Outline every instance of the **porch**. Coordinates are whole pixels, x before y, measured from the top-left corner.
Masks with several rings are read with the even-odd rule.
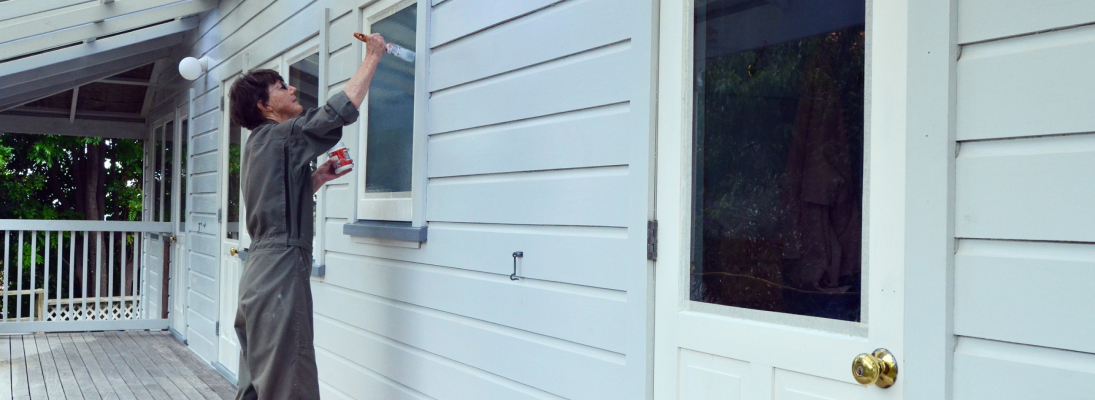
[[[116,331],[112,332],[58,333],[0,336],[0,398],[49,399],[232,399],[236,389],[211,367],[200,360],[182,344],[163,331]]]

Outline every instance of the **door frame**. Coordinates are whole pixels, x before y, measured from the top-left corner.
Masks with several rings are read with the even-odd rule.
[[[922,0],[894,3],[867,1],[867,27],[890,26],[883,36],[876,30],[868,40],[867,100],[871,113],[870,128],[873,133],[866,144],[870,157],[901,160],[901,167],[882,174],[865,167],[864,179],[873,183],[865,205],[886,206],[870,224],[898,237],[871,243],[867,257],[873,265],[893,265],[883,287],[867,287],[872,291],[898,292],[888,306],[901,310],[903,322],[897,331],[888,334],[901,339],[898,357],[901,374],[898,388],[908,398],[950,398],[953,384],[953,299],[955,142],[957,34],[957,0]],[[659,0],[656,163],[655,216],[659,220],[658,261],[655,270],[654,399],[673,399],[679,394],[678,347],[674,321],[689,299],[679,287],[683,268],[691,262],[692,154],[693,17],[694,1]],[[904,134],[895,138],[882,136],[883,132]],[[868,329],[888,329],[874,324]]]

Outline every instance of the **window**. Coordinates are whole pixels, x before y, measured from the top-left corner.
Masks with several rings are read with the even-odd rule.
[[[187,171],[188,149],[188,120],[184,119],[181,123],[180,148],[181,152],[180,163],[180,190],[182,195],[179,196],[180,210],[180,222],[186,222],[186,202],[188,193],[187,186]]]
[[[415,105],[415,64],[387,54],[381,61],[373,78],[362,115],[360,148],[358,154],[359,171],[358,176],[359,198],[358,219],[369,220],[411,221],[412,207],[412,176]],[[363,25],[365,32],[380,33],[386,41],[416,52],[417,7],[411,2],[385,1],[376,3],[365,10]]]
[[[229,127],[228,137],[229,145],[228,149],[227,202],[227,210],[223,211],[227,214],[225,233],[226,239],[235,240],[240,240],[240,217],[239,212],[240,208],[241,150],[242,152],[241,139],[241,126],[231,120]]]
[[[306,110],[318,108],[320,104],[319,97],[319,54],[317,50],[310,49],[302,53],[307,55],[287,59],[288,67],[287,79],[289,85],[297,88],[298,103]],[[316,220],[316,196],[313,194],[313,238],[317,233]],[[314,172],[317,165],[314,159],[309,165]]]
[[[171,222],[173,190],[172,184],[173,178],[174,146],[175,125],[174,121],[169,121],[165,126],[162,139],[163,145],[163,159],[161,181],[163,196],[162,204],[159,210],[161,217],[160,221],[165,222]]]

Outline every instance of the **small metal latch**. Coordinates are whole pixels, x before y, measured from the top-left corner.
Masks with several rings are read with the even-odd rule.
[[[519,279],[516,274],[517,270],[517,258],[523,258],[523,252],[521,251],[518,251],[514,252],[512,256],[513,256],[514,267],[513,272],[510,277],[510,279],[515,281]]]

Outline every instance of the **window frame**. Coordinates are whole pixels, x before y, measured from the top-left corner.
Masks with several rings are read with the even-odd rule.
[[[357,220],[411,222],[413,226],[424,226],[424,194],[425,131],[426,101],[428,97],[425,86],[427,61],[425,56],[417,56],[414,70],[414,109],[413,116],[411,190],[403,192],[373,193],[366,193],[366,181],[368,134],[368,109],[369,95],[367,94],[361,106],[358,127],[358,147],[355,162],[358,166],[354,183],[357,209],[354,214]],[[380,0],[361,9],[359,21],[362,33],[372,33],[372,25],[378,21],[411,7],[419,7],[415,30],[416,52],[423,53],[423,49],[427,49],[424,18],[428,17],[428,12],[424,13],[418,0]],[[364,61],[365,53],[361,41],[354,44],[362,48],[358,62]]]

